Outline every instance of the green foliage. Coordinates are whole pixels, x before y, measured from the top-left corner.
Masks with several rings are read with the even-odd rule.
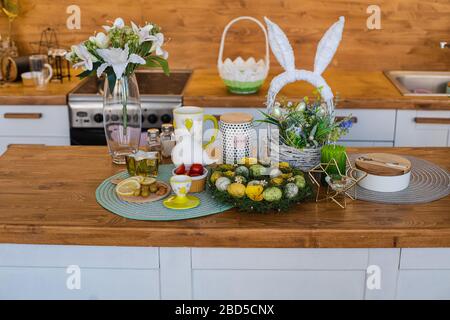
[[[284,100],[277,102],[271,114],[263,113],[264,119],[258,122],[267,123],[276,127],[279,129],[280,139],[283,144],[300,149],[306,148],[319,147],[331,142],[337,141],[341,136],[345,135],[350,127],[349,120],[351,116],[340,121],[335,121],[334,114],[329,114],[327,106],[322,99],[319,88],[313,91],[314,97],[312,100],[305,96],[301,101],[295,103]]]
[[[169,75],[170,73],[169,66],[167,60],[166,60],[161,57],[155,56],[151,56],[147,58],[145,67],[155,68],[160,67],[166,75]]]

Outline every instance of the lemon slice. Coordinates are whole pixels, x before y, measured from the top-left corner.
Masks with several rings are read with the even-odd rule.
[[[127,181],[132,180],[139,181],[137,182],[141,183],[147,178],[140,176],[135,176],[128,178],[122,181]]]
[[[151,185],[156,182],[156,179],[155,178],[147,177],[143,179],[144,180],[140,182],[141,184],[146,186]]]
[[[141,185],[136,179],[130,178],[123,181],[117,185],[116,189],[116,193],[120,196],[132,196],[134,195],[136,191],[140,190],[141,186]]]

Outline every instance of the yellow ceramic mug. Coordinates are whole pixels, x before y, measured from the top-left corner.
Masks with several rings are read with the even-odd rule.
[[[174,129],[185,129],[194,137],[194,141],[202,143],[203,139],[203,124],[207,121],[212,121],[214,128],[214,133],[211,138],[209,142],[203,145],[203,149],[205,149],[216,140],[219,130],[218,121],[214,116],[210,115],[205,115],[203,109],[199,107],[189,106],[185,106],[174,110]]]

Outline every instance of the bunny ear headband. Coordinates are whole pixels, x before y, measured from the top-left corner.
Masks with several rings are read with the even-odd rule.
[[[264,18],[268,28],[268,34],[271,50],[285,71],[273,79],[268,92],[267,103],[268,110],[270,111],[275,103],[276,96],[283,87],[288,84],[297,81],[303,80],[308,82],[317,88],[322,87],[321,96],[327,104],[329,113],[332,114],[334,107],[333,100],[334,96],[329,86],[321,75],[330,63],[341,41],[345,21],[345,17],[340,17],[338,21],[329,28],[320,41],[317,48],[313,72],[305,70],[299,70],[295,68],[295,58],[293,50],[286,35],[279,26],[265,17]]]

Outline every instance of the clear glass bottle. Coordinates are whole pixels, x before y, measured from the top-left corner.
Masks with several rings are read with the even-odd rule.
[[[159,130],[157,129],[148,129],[147,134],[147,150],[150,152],[157,152],[161,153],[161,144]]]
[[[163,157],[167,158],[171,157],[172,151],[175,146],[176,142],[175,134],[174,133],[174,128],[172,124],[163,124],[162,127],[162,132],[160,136],[161,146],[161,152]]]

